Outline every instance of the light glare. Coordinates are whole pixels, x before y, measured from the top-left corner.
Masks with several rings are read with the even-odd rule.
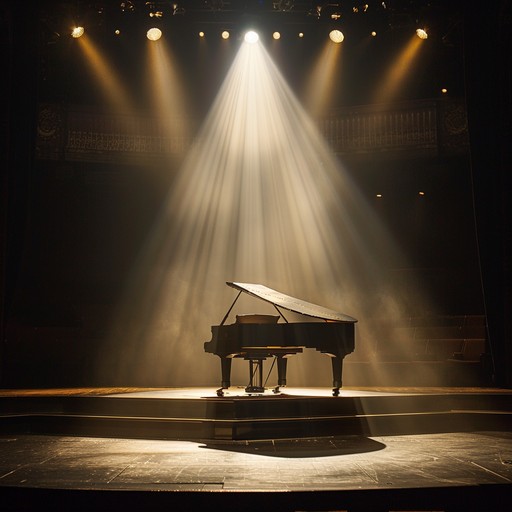
[[[344,35],[341,31],[336,29],[337,30],[332,30],[329,34],[330,39],[335,43],[341,43],[344,39]]]
[[[71,34],[73,38],[77,38],[81,37],[84,33],[84,27],[80,26],[73,28]]]
[[[418,28],[416,31],[417,36],[421,39],[426,40],[428,37],[428,35],[425,29]]]
[[[245,35],[244,40],[248,43],[254,44],[254,43],[258,42],[259,38],[259,35],[254,31],[248,31]]]
[[[156,41],[160,39],[162,35],[162,33],[160,29],[156,28],[152,28],[147,31],[147,38],[152,41]]]

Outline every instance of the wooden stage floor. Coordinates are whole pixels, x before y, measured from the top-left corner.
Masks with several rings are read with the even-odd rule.
[[[242,389],[232,389],[223,397],[217,397],[213,388],[153,389],[119,388],[42,390],[0,390],[0,511],[52,509],[57,510],[215,510],[310,511],[479,511],[510,510],[512,506],[512,390],[473,388],[342,388],[339,397],[331,397],[329,388],[287,388],[280,398],[272,393],[249,397]]]

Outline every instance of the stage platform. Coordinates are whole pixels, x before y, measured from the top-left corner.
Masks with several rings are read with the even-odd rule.
[[[150,389],[121,388],[26,390],[0,390],[1,418],[0,490],[2,510],[35,510],[41,508],[84,510],[273,510],[286,511],[509,510],[512,505],[512,390],[479,388],[343,388],[336,398],[328,388],[283,388],[280,393],[247,394],[243,388],[231,388],[220,398],[214,388]]]

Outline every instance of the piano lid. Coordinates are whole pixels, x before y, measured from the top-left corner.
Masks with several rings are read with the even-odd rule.
[[[256,284],[232,282],[226,282],[227,285],[261,299],[265,301],[281,307],[290,311],[326,320],[355,323],[357,320],[349,316],[324,307],[307,302],[287,295],[262,285]]]

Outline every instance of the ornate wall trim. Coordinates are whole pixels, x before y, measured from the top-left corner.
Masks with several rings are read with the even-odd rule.
[[[196,125],[194,120],[176,119],[164,120],[142,115],[113,113],[84,107],[41,104],[39,110],[36,153],[37,159],[142,164],[147,164],[149,160],[170,157],[181,158],[192,143]],[[468,151],[468,135],[466,109],[463,101],[445,100],[423,100],[398,104],[384,105],[371,105],[338,109],[318,122],[319,129],[337,155],[374,156],[377,152],[380,158],[406,158],[461,154]]]

